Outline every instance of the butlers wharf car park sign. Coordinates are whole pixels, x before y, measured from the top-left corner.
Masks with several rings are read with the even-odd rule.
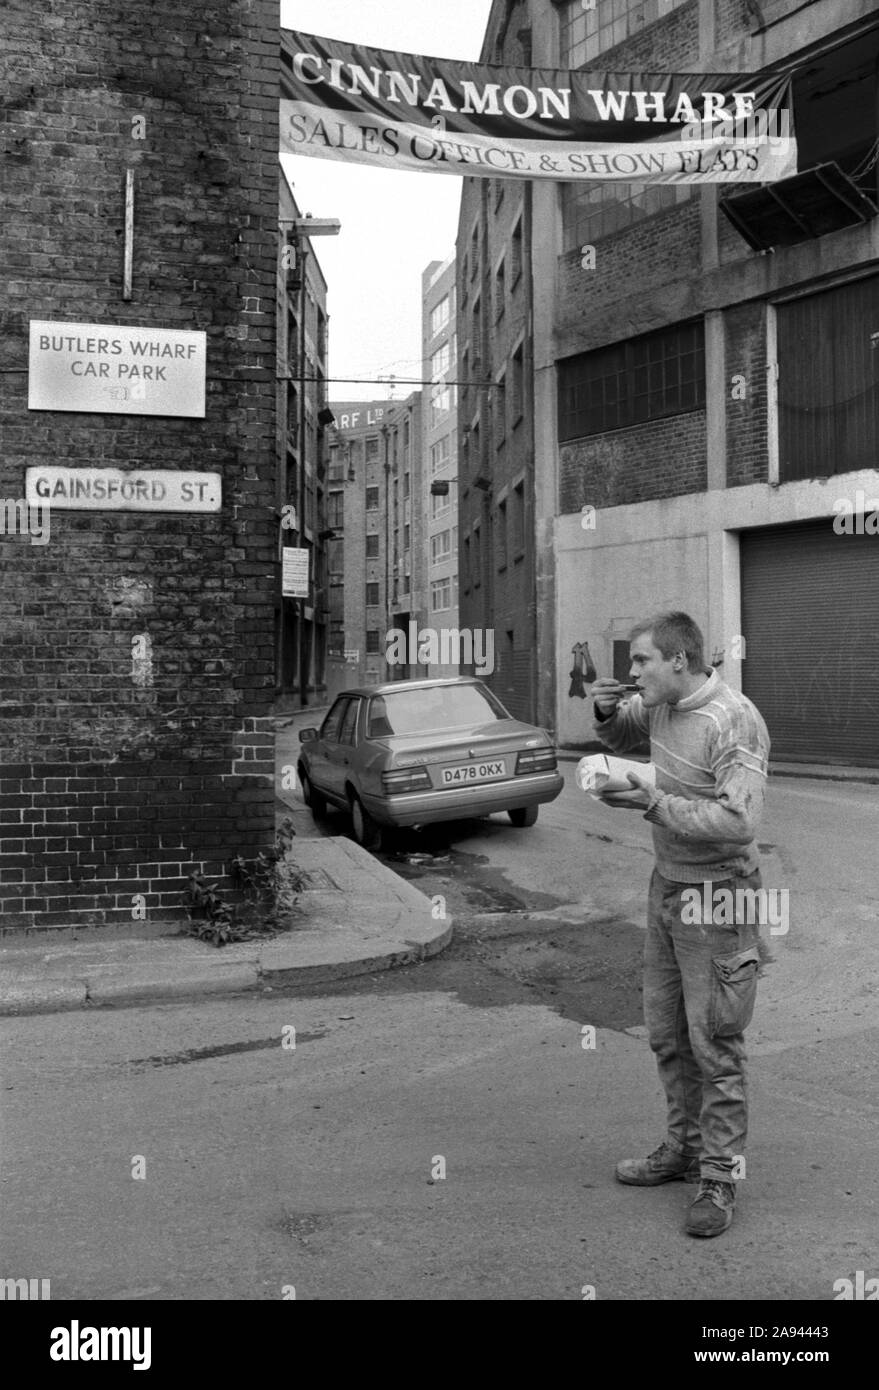
[[[791,74],[714,74],[624,73],[497,67],[372,49],[282,29],[281,44],[280,152],[435,173],[564,181],[618,179],[652,183],[774,182],[797,172],[797,151],[792,129]]]
[[[206,334],[202,331],[171,330],[110,324],[90,324],[31,320],[30,333],[28,407],[33,410],[72,411],[204,418],[205,414]]]
[[[35,465],[26,470],[26,499],[29,506],[71,510],[149,511],[199,513],[215,513],[220,511],[222,502],[222,479],[219,473],[164,470],[122,470],[114,468],[75,468],[56,465]]]

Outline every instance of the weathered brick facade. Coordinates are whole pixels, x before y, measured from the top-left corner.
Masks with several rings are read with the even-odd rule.
[[[0,709],[3,747],[0,930],[179,923],[185,875],[194,867],[221,874],[233,853],[252,854],[271,839],[273,824],[273,605],[275,548],[275,283],[277,248],[277,6],[258,0],[218,5],[176,0],[139,8],[113,0],[54,0],[48,11],[16,1],[4,11],[2,159],[6,209],[0,232],[0,256],[6,272],[0,326],[0,497],[23,499],[25,470],[32,463],[218,471],[223,479],[222,510],[215,514],[52,510],[50,542],[35,546],[23,535],[2,537]],[[205,330],[207,337],[206,418],[28,411],[28,322],[33,319]],[[133,295],[121,298],[125,170],[135,170]]]

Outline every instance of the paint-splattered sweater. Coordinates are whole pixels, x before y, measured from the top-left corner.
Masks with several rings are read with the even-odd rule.
[[[750,874],[759,865],[755,835],[763,808],[770,742],[765,722],[752,702],[726,685],[714,670],[699,689],[676,705],[665,704],[646,709],[639,694],[605,720],[595,707],[595,726],[598,737],[617,755],[648,747],[656,770],[656,788],[644,817],[652,823],[657,871],[670,881],[692,883]]]

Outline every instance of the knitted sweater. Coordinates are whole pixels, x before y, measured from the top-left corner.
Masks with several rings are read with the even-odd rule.
[[[766,724],[751,700],[727,686],[713,670],[700,688],[676,705],[663,704],[646,710],[639,693],[605,720],[595,708],[595,726],[598,737],[616,754],[631,753],[648,745],[656,771],[656,788],[644,817],[652,823],[657,871],[673,882],[693,883],[749,874],[757,867],[756,830],[762,813],[770,743]]]

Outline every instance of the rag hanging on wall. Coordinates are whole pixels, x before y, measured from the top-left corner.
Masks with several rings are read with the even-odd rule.
[[[571,681],[569,692],[569,697],[575,697],[586,698],[587,692],[585,687],[596,679],[597,673],[589,651],[588,642],[577,643],[572,649],[573,655],[573,667],[570,673]]]

